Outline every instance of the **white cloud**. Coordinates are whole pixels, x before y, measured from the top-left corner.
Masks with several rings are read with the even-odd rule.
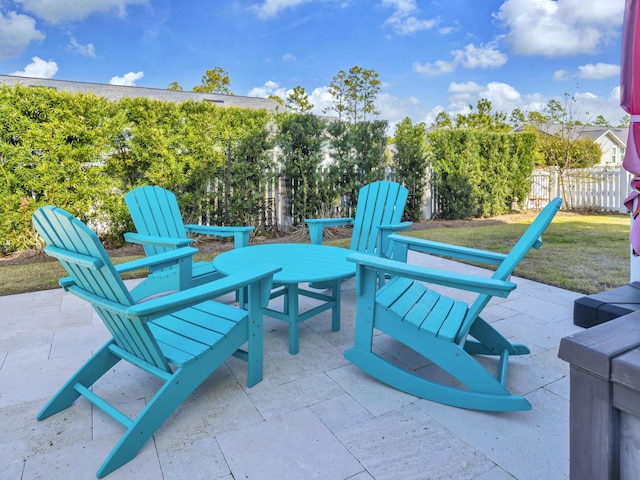
[[[77,52],[84,56],[95,58],[96,56],[94,45],[91,43],[84,45],[79,44],[74,37],[70,37],[70,44],[73,48]]]
[[[579,72],[577,76],[580,78],[590,79],[594,79],[598,80],[610,77],[620,75],[620,67],[617,65],[602,63],[597,63],[595,64],[589,64],[578,67]]]
[[[616,102],[620,103],[621,88],[622,87],[618,86],[611,90],[609,98],[611,100],[618,101]]]
[[[530,55],[543,55],[552,57],[586,53],[592,53],[615,37],[623,16],[624,0],[610,0],[606,2],[599,0],[505,0],[495,17],[503,22],[510,29],[505,39],[515,54]]]
[[[620,66],[612,64],[602,63],[598,63],[594,64],[588,64],[579,66],[577,72],[572,74],[564,70],[559,70],[554,73],[553,78],[557,81],[564,81],[573,78],[581,78],[593,80],[600,80],[619,75],[620,73]]]
[[[53,77],[58,72],[58,66],[56,62],[51,60],[50,61],[46,61],[36,56],[32,58],[32,63],[28,65],[21,71],[17,71],[9,74],[15,76],[21,76],[37,78],[43,78],[48,79]]]
[[[460,30],[460,24],[458,21],[454,21],[452,26],[440,27],[438,28],[438,32],[443,35],[446,35],[451,34]]]
[[[467,82],[463,83],[452,82],[448,88],[448,92],[455,94],[477,93],[481,91],[482,87],[477,83],[472,81]]]
[[[397,125],[403,120],[408,117],[413,117],[418,116],[418,109],[421,102],[415,97],[411,96],[407,98],[400,98],[381,91],[375,102],[377,108],[380,112],[379,118],[389,122],[388,132],[392,135],[395,130]]]
[[[280,87],[279,83],[272,81],[266,81],[262,86],[258,87],[254,87],[247,95],[251,97],[256,97],[267,98],[272,95],[277,96],[286,101],[289,92],[284,88]]]
[[[482,45],[476,48],[474,44],[470,44],[466,46],[464,50],[458,50],[454,51],[454,55],[459,61],[462,66],[468,69],[475,69],[479,68],[483,69],[490,68],[496,68],[504,65],[507,61],[507,56],[498,50],[492,45]]]
[[[287,53],[282,57],[283,61],[296,61],[297,59],[294,54],[289,53]]]
[[[507,113],[507,115],[518,105],[522,104],[522,98],[520,93],[512,86],[501,82],[490,82],[483,91],[479,93],[480,98],[485,98],[491,102],[494,111]]]
[[[14,0],[18,3],[22,4],[24,10],[33,14],[51,23],[60,23],[64,21],[68,21],[81,20],[94,13],[115,11],[123,18],[126,14],[126,8],[128,5],[141,4],[148,4],[150,0],[67,0],[63,1],[49,0]]]
[[[306,92],[309,98],[310,103],[314,106],[310,112],[317,115],[332,115],[331,111],[326,111],[334,104],[334,98],[329,92],[329,86],[322,86],[314,89],[310,92]],[[287,89],[280,86],[277,82],[271,81],[267,81],[262,86],[251,89],[247,95],[256,97],[267,98],[272,95],[280,97],[285,103],[289,94],[293,93],[293,89]]]
[[[568,79],[571,75],[565,70],[558,70],[554,73],[553,77],[555,81],[563,81]]]
[[[123,77],[113,76],[109,82],[110,85],[131,86],[135,86],[137,80],[143,78],[144,74],[142,71],[136,73],[130,72],[126,74]]]
[[[334,98],[329,92],[329,86],[322,86],[314,89],[309,95],[309,100],[314,106],[310,113],[318,115],[332,115],[330,111],[326,111],[333,106],[334,102]]]
[[[511,85],[499,82],[493,82],[483,85],[474,82],[451,83],[448,89],[449,95],[447,107],[438,105],[421,116],[428,125],[432,123],[439,112],[446,111],[453,120],[459,114],[468,114],[470,104],[475,108],[479,99],[486,99],[490,101],[494,112],[502,112],[509,116],[512,111],[517,108],[524,112],[542,112],[550,100],[554,99],[564,104],[564,97],[553,98],[538,92],[523,94]],[[620,87],[615,87],[607,97],[600,97],[590,92],[572,94],[576,101],[571,104],[573,118],[585,123],[592,122],[598,115],[602,115],[613,124],[618,124],[625,113],[620,106]]]
[[[309,2],[311,0],[266,0],[260,5],[253,5],[251,9],[257,11],[258,17],[262,19],[270,19],[276,17],[283,9],[290,8]]]
[[[469,103],[473,103],[472,100],[477,97],[477,94],[482,91],[482,86],[474,82],[471,81],[463,83],[452,82],[447,89],[450,94],[449,101],[453,104],[457,104],[457,106],[449,108],[456,111],[456,113],[461,113],[461,110],[466,110],[466,108]]]
[[[593,121],[598,115],[602,115],[613,124],[618,124],[625,114],[620,105],[619,88],[614,88],[609,97],[600,97],[590,92],[580,93],[575,95],[576,102],[577,106],[574,108],[575,116],[581,120],[587,122]]]
[[[480,69],[497,68],[505,64],[508,59],[506,55],[498,50],[494,44],[482,45],[477,47],[473,44],[469,44],[462,50],[455,50],[451,52],[454,57],[452,61],[438,60],[432,63],[421,64],[416,61],[413,65],[414,70],[421,74],[429,76],[437,76],[453,72],[459,66],[469,69]]]
[[[44,40],[45,36],[44,33],[36,29],[36,21],[31,17],[11,11],[5,15],[0,11],[0,60],[18,56],[24,51],[31,42]]]
[[[413,62],[413,67],[414,71],[423,75],[430,76],[437,76],[442,75],[453,72],[455,70],[456,66],[455,62],[447,62],[440,60],[434,61],[436,62],[422,64],[418,62]]]
[[[423,20],[419,19],[414,15],[420,12],[416,0],[383,0],[381,5],[385,6],[395,8],[395,11],[392,15],[385,23],[391,27],[395,32],[401,35],[409,34],[424,30],[428,30],[434,28],[438,23],[438,19],[431,19]]]

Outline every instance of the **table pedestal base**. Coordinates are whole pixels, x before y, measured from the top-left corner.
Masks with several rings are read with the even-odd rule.
[[[265,309],[265,313],[272,317],[289,323],[289,354],[297,354],[299,351],[299,324],[312,317],[328,309],[332,309],[332,331],[340,331],[340,288],[341,280],[335,280],[330,282],[326,282],[331,293],[328,294],[317,291],[300,288],[299,284],[284,284],[275,288],[271,295],[272,299],[283,296],[283,310],[279,311],[268,307]],[[299,300],[299,296],[303,296],[325,302],[301,313],[300,311]]]

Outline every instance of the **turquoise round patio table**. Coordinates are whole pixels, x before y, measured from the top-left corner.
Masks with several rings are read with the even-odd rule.
[[[274,275],[274,290],[270,298],[284,296],[283,310],[281,311],[267,307],[266,311],[268,315],[289,323],[289,352],[296,355],[299,350],[299,323],[304,321],[328,309],[332,309],[332,331],[340,330],[340,285],[342,280],[355,276],[356,264],[347,260],[347,256],[354,252],[347,249],[323,245],[290,243],[292,244],[265,244],[234,249],[223,253],[214,258],[213,263],[216,269],[226,276],[260,264],[278,265],[283,269]],[[299,307],[299,295],[319,300],[321,304],[301,313]],[[299,288],[301,283],[309,283],[311,288]],[[314,287],[328,288],[329,292]]]

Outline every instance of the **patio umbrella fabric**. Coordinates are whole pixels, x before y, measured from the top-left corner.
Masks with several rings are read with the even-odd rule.
[[[631,192],[624,203],[633,216],[634,220],[631,228],[630,239],[634,255],[638,255],[640,251],[640,221],[635,221],[640,211],[638,204],[638,198],[640,194],[640,48],[640,33],[638,17],[638,0],[626,0],[622,36],[621,71],[621,93],[620,102],[621,106],[630,116],[630,125],[625,155],[623,161],[623,167],[634,175],[631,184]]]

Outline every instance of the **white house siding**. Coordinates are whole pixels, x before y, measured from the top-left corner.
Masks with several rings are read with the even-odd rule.
[[[596,165],[603,167],[616,167],[622,165],[626,144],[618,137],[610,131],[607,132],[594,140],[600,147],[602,152],[601,161]]]

